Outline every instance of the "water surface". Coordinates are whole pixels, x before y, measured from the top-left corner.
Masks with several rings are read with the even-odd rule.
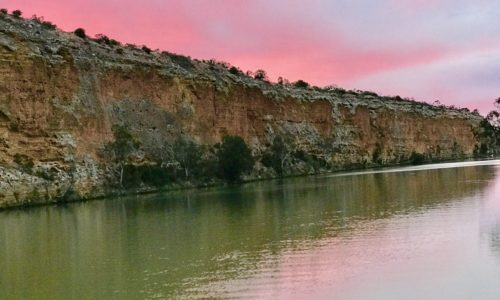
[[[500,299],[500,161],[444,164],[349,173],[252,183],[237,187],[189,191],[97,201],[67,205],[0,212],[0,299],[154,299],[177,298],[354,299]]]

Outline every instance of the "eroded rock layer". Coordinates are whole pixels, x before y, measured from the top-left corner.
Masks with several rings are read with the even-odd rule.
[[[438,160],[471,157],[480,143],[477,136],[482,117],[464,110],[441,108],[391,97],[381,97],[371,93],[349,92],[338,89],[296,88],[292,86],[271,84],[234,72],[217,63],[203,62],[165,53],[144,51],[133,47],[115,46],[77,37],[73,34],[44,29],[37,21],[15,19],[5,15],[0,18],[0,206],[18,205],[29,202],[50,202],[67,193],[70,184],[80,197],[95,197],[108,193],[103,184],[106,171],[99,152],[113,137],[111,129],[113,124],[126,124],[136,138],[147,144],[168,138],[179,132],[204,145],[214,145],[225,135],[239,135],[250,145],[255,156],[259,156],[278,134],[292,137],[296,149],[319,158],[334,169],[358,166],[393,164],[408,160],[413,152]],[[289,168],[288,173],[308,173],[308,168],[297,163]],[[260,165],[251,176],[265,176]]]

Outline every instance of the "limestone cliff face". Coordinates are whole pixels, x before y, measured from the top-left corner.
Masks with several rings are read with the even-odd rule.
[[[482,117],[464,110],[443,109],[420,103],[376,96],[368,93],[342,92],[338,90],[304,89],[269,84],[240,74],[234,75],[221,65],[193,60],[162,53],[148,53],[132,47],[111,46],[79,38],[69,33],[45,30],[36,22],[1,16],[0,21],[0,207],[20,204],[32,201],[50,202],[64,194],[72,185],[80,197],[95,197],[106,193],[103,183],[104,171],[99,153],[104,144],[112,140],[112,124],[126,124],[131,128],[132,134],[144,143],[153,143],[159,139],[169,139],[176,131],[188,135],[199,143],[209,145],[219,142],[224,135],[238,135],[243,137],[258,157],[277,134],[293,137],[295,148],[319,157],[335,169],[356,166],[397,163],[408,159],[414,151],[435,159],[470,158],[479,143],[477,135]],[[308,173],[307,169],[297,167],[289,172]]]

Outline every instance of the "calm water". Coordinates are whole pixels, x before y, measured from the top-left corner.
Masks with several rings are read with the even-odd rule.
[[[249,184],[239,187],[214,189],[81,203],[64,206],[0,212],[0,299],[136,299],[191,298],[346,299],[500,299],[500,161],[436,165],[293,179]]]

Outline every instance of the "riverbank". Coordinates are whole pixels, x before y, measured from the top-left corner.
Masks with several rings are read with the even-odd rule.
[[[255,178],[244,178],[241,182],[237,183],[229,184],[220,180],[209,183],[194,184],[190,182],[182,182],[173,184],[159,188],[153,188],[149,187],[140,189],[130,190],[122,190],[114,188],[108,188],[108,192],[101,195],[97,195],[93,197],[78,197],[76,194],[69,197],[61,198],[54,201],[46,201],[34,199],[23,203],[14,203],[10,205],[0,206],[0,211],[23,209],[28,209],[41,206],[62,205],[78,202],[94,201],[136,195],[146,195],[179,191],[203,189],[216,187],[233,186],[243,185],[249,183],[263,181],[268,181],[311,176],[341,175],[344,173],[349,173],[358,171],[362,173],[377,172],[387,170],[398,167],[423,166],[437,164],[442,165],[446,168],[446,164],[465,162],[487,162],[500,159],[499,156],[494,158],[473,158],[465,160],[444,160],[428,162],[424,164],[413,164],[408,162],[395,164],[389,164],[382,166],[363,168],[358,167],[344,168],[337,170],[306,174],[298,174],[279,177]]]

